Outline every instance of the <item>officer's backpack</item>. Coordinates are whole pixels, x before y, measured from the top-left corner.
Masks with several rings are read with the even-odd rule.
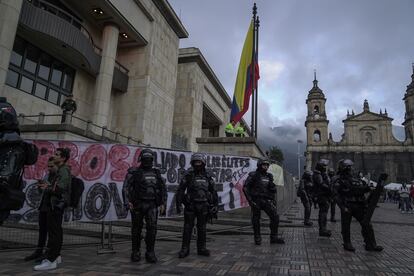
[[[72,176],[71,186],[71,190],[70,197],[69,207],[76,208],[77,208],[84,190],[84,183],[81,179],[74,176]]]

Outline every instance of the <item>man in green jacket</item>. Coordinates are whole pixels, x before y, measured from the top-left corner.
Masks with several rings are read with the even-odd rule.
[[[64,211],[70,202],[71,180],[71,173],[69,168],[66,164],[70,157],[70,150],[67,148],[57,148],[55,154],[55,164],[58,168],[57,175],[54,183],[49,187],[46,182],[42,185],[39,185],[39,188],[45,190],[49,195],[50,200],[48,200],[47,217],[47,225],[48,239],[46,259],[43,260],[40,265],[35,266],[33,270],[40,271],[56,269],[58,264],[60,264],[62,260],[60,255],[63,239],[62,223]]]
[[[243,137],[245,136],[244,129],[241,125],[240,125],[236,127],[234,132],[236,137]]]
[[[233,119],[231,122],[226,125],[225,130],[226,137],[233,137],[234,135],[234,127],[235,123]]]

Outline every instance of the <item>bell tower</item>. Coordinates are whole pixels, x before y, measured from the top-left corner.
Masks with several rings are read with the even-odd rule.
[[[318,86],[318,81],[316,77],[316,71],[315,69],[314,74],[313,88],[309,92],[306,102],[307,106],[307,115],[305,125],[307,132],[307,146],[320,146],[328,144],[328,126],[329,122],[327,119],[325,106],[326,100],[325,96],[323,92]]]
[[[412,81],[411,82],[407,87],[406,92],[403,99],[405,103],[405,120],[403,123],[405,130],[406,137],[406,141],[411,144],[414,144],[414,62],[412,65],[412,72],[413,70],[411,77]]]

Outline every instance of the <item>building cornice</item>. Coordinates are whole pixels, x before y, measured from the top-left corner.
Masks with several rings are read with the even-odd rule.
[[[230,109],[232,103],[230,98],[226,91],[212,69],[208,63],[199,49],[194,47],[188,48],[180,48],[179,51],[178,63],[180,64],[193,62],[197,63],[222,98]]]
[[[187,38],[189,34],[188,33],[181,21],[167,0],[152,0],[155,5],[161,13],[171,27],[179,38]]]

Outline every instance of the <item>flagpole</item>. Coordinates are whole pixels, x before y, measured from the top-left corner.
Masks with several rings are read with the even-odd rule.
[[[258,84],[256,87],[256,93],[254,94],[255,100],[255,105],[256,103],[255,110],[255,138],[257,138],[258,126]],[[255,44],[256,56],[256,61],[258,64],[258,52],[259,30],[260,23],[259,16],[257,16],[256,23],[255,22],[256,38]]]
[[[256,130],[255,121],[256,110],[254,109],[256,108],[255,97],[254,93],[255,89],[255,48],[256,44],[255,33],[256,17],[257,11],[256,3],[254,3],[253,10],[253,43],[252,52],[253,50],[252,57],[252,63],[251,61],[252,67],[252,76],[251,74],[252,82],[252,106],[251,127],[251,131],[252,137],[256,137],[255,130]]]

